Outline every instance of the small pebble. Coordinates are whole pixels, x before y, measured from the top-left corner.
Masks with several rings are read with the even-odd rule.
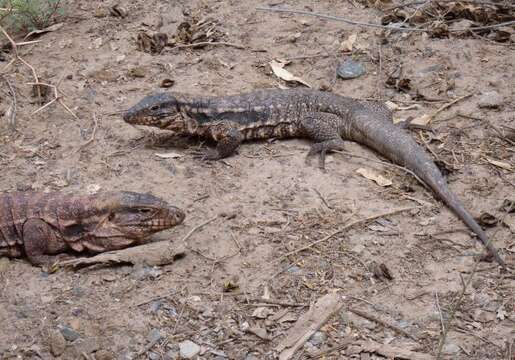
[[[295,265],[292,266],[287,269],[287,272],[294,274],[301,272],[301,271],[300,267],[299,267]]]
[[[502,96],[498,92],[494,91],[489,91],[491,92],[486,92],[481,95],[477,103],[479,108],[498,108],[503,104],[504,100]]]
[[[55,356],[59,356],[65,351],[66,345],[66,341],[62,334],[58,331],[57,330],[53,330],[49,332],[47,340],[50,348],[51,353]]]
[[[460,348],[459,346],[453,343],[446,343],[443,347],[443,353],[448,354],[455,354],[459,353],[461,349]]]
[[[200,346],[199,346],[195,343],[189,340],[188,340],[181,342],[179,345],[180,357],[184,359],[191,359],[201,352],[200,351]]]
[[[159,329],[152,329],[149,334],[147,338],[149,342],[156,342],[160,340],[161,338],[161,334]]]
[[[148,355],[149,359],[152,360],[160,360],[161,358],[162,357],[158,354],[154,352],[149,352]]]
[[[9,267],[10,261],[8,258],[0,258],[0,274],[6,272]]]
[[[336,71],[338,76],[339,76],[343,79],[351,79],[359,77],[365,74],[366,71],[364,66],[360,63],[353,60],[349,58],[342,64],[338,66]]]
[[[315,346],[319,346],[325,342],[327,338],[326,334],[322,332],[318,331],[314,333],[309,340],[310,343]]]
[[[101,349],[96,352],[95,353],[95,359],[98,360],[113,360],[116,358],[114,353],[108,350]]]
[[[158,300],[157,301],[153,301],[150,305],[150,311],[153,313],[157,313],[160,309],[162,306],[162,302]]]
[[[310,342],[306,342],[304,345],[304,350],[309,354],[314,354],[318,352],[319,350],[318,348],[311,343]]]
[[[61,333],[66,340],[72,342],[74,341],[80,337],[80,334],[68,326],[58,325],[58,327]]]

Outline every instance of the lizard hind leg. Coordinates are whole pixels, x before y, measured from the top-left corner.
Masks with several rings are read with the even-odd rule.
[[[23,237],[25,253],[31,264],[37,266],[49,266],[53,264],[62,257],[61,256],[51,255],[65,250],[67,247],[63,240],[59,239],[55,229],[43,220],[39,219],[29,219],[23,226]]]
[[[340,126],[339,125],[342,120],[339,116],[328,113],[319,112],[317,113],[310,114],[303,119],[301,123],[304,131],[308,138],[312,139],[315,143],[311,147],[306,157],[306,163],[309,164],[312,156],[319,154],[319,166],[321,169],[325,169],[325,158],[327,151],[338,150],[344,150],[345,141],[341,138],[339,130]]]

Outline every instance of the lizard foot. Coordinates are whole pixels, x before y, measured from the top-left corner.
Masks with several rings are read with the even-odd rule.
[[[192,154],[195,159],[199,159],[203,161],[218,160],[221,158],[216,150],[209,149],[205,151],[196,151],[192,152]]]

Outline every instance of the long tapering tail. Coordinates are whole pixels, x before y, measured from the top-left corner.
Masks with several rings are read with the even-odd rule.
[[[450,190],[441,172],[430,157],[409,134],[399,127],[393,124],[390,113],[383,105],[368,103],[354,114],[349,133],[343,135],[355,141],[364,144],[398,164],[406,167],[412,171],[428,185],[438,196],[478,237],[489,252],[502,267],[506,269],[506,265],[496,249],[480,226],[465,208],[461,202]]]

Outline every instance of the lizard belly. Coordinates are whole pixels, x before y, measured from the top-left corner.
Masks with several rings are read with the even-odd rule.
[[[291,138],[300,136],[301,134],[298,128],[294,123],[290,122],[282,122],[275,124],[256,124],[256,126],[248,127],[244,127],[240,129],[242,133],[245,140],[260,140],[273,138],[277,138],[281,139],[286,138]]]

